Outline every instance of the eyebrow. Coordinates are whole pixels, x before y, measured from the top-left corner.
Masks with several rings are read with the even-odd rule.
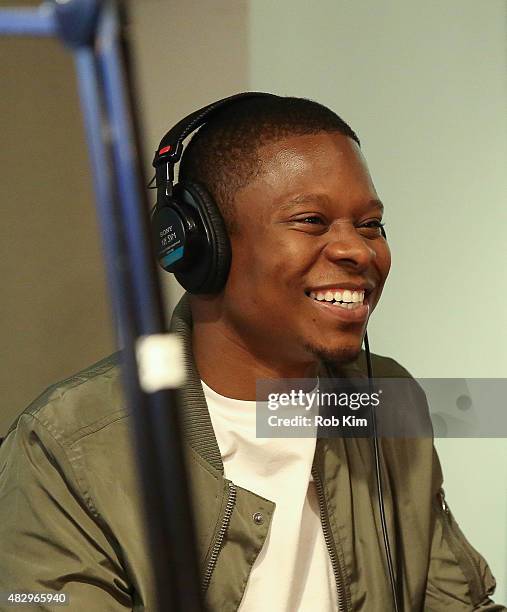
[[[292,208],[300,204],[307,202],[314,202],[316,201],[322,204],[327,204],[331,201],[328,196],[323,194],[301,194],[287,201],[278,208],[278,210],[284,210]],[[367,201],[366,206],[373,208],[377,208],[384,212],[384,206],[381,200],[375,198]]]

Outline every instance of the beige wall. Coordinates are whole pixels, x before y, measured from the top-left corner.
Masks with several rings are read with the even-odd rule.
[[[13,418],[49,384],[70,375],[113,350],[113,343],[94,205],[89,176],[87,155],[76,91],[72,60],[57,42],[45,40],[0,39],[1,75],[0,118],[2,139],[0,192],[2,205],[0,275],[2,279],[2,298],[0,302],[0,335],[1,339],[0,374],[0,435],[4,434]]]

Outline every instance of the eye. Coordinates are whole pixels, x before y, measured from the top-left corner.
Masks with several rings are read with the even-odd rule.
[[[376,219],[374,220],[368,221],[362,224],[360,227],[369,228],[377,228],[379,229],[385,226],[385,223],[382,223],[380,220]]]
[[[324,223],[323,219],[320,216],[315,215],[309,216],[302,218],[294,220],[299,223],[311,224],[315,225],[316,224],[322,224]]]
[[[383,231],[384,223],[382,223],[380,219],[372,219],[361,224],[358,228],[366,238],[376,238],[382,235]]]

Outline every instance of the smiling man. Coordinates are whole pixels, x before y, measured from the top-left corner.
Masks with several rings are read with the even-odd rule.
[[[210,612],[273,612],[392,611],[393,602],[375,485],[374,456],[369,438],[256,438],[256,382],[260,379],[307,378],[316,383],[334,376],[366,378],[365,355],[361,348],[369,317],[379,300],[391,266],[390,252],[382,227],[382,207],[354,131],[332,111],[310,100],[257,95],[218,108],[185,149],[180,170],[180,191],[186,186],[198,194],[217,229],[222,223],[232,256],[221,286],[215,292],[186,294],[174,312],[171,327],[184,341],[188,377],[181,394],[189,477],[193,495],[203,590]],[[129,438],[130,415],[124,408],[118,356],[114,356],[45,391],[14,423],[0,451],[0,590],[66,592],[73,610],[153,610],[155,605],[150,561],[145,544],[139,487]],[[414,439],[381,439],[378,444],[385,477],[385,509],[400,611],[505,611],[490,599],[496,583],[485,561],[462,535],[443,497],[441,469],[430,437]],[[392,359],[371,355],[377,377],[409,377],[408,373]],[[424,397],[419,394],[408,408],[428,412]]]

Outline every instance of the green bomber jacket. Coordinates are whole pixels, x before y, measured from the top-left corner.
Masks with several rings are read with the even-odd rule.
[[[66,593],[72,611],[101,612],[156,610],[153,583],[138,476],[131,441],[132,417],[125,405],[120,376],[121,356],[118,352],[70,378],[51,386],[15,420],[0,450],[0,592],[5,599],[7,592]],[[384,504],[394,566],[402,593],[404,612],[451,612],[507,610],[490,599],[496,583],[486,562],[464,537],[443,498],[441,468],[431,437],[416,439],[381,438],[379,442],[385,478]],[[184,340],[188,378],[181,392],[185,451],[195,516],[198,552],[206,603],[210,612],[232,612],[238,609],[253,564],[266,539],[276,504],[227,480],[192,353],[192,319],[186,295],[175,309],[170,328]],[[367,438],[318,438],[313,469],[321,504],[321,517],[337,583],[337,600],[339,611],[389,612],[393,610],[376,499],[371,443]],[[406,377],[411,375],[392,359],[372,355],[376,377]],[[364,353],[355,362],[339,370],[342,376],[366,376]],[[51,605],[38,603],[38,610],[55,610]],[[420,397],[420,406],[427,411],[425,397]],[[0,610],[12,609],[3,601]],[[253,519],[261,512],[263,521]]]

